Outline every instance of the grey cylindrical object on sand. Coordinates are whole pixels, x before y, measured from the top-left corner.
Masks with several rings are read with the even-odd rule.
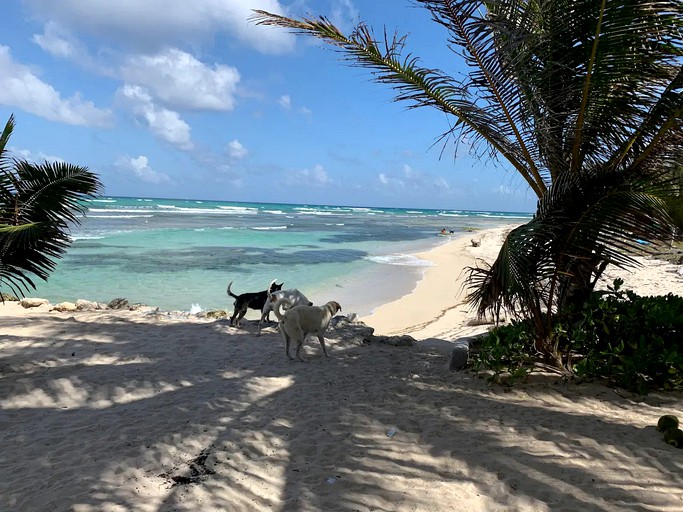
[[[454,343],[454,347],[452,351],[449,365],[449,369],[452,371],[464,369],[467,365],[469,356],[469,351],[470,349],[469,342],[465,340],[459,340]]]

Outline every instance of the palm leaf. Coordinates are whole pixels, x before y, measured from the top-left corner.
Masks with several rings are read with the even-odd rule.
[[[3,166],[0,170],[0,288],[7,286],[15,295],[22,295],[35,286],[32,276],[45,280],[55,268],[57,259],[61,258],[71,242],[68,232],[71,226],[78,224],[86,209],[84,200],[98,196],[102,186],[97,176],[86,168],[64,163],[50,163],[36,164],[23,160],[9,159],[3,150],[15,125],[11,116],[0,139],[0,148],[3,154]]]
[[[470,136],[474,142],[483,141],[511,163],[538,195],[542,195],[545,185],[526,149],[520,142],[521,138],[515,136],[515,127],[509,124],[509,117],[498,115],[499,109],[492,109],[485,105],[480,106],[481,100],[479,96],[472,96],[470,90],[438,69],[420,67],[417,59],[409,54],[402,56],[406,38],[395,35],[390,39],[385,32],[383,52],[371,31],[365,24],[359,24],[350,36],[346,38],[325,16],[316,19],[304,18],[299,20],[284,17],[256,9],[254,18],[257,24],[285,27],[301,33],[322,39],[343,52],[352,63],[373,70],[374,81],[391,85],[397,92],[395,101],[409,101],[412,108],[423,107],[432,107],[456,118],[452,128],[442,135],[442,139],[458,129]]]

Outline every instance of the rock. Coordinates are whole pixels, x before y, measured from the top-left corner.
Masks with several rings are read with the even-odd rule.
[[[112,300],[107,305],[108,309],[127,309],[129,308],[129,304],[127,299],[123,298],[116,298]]]
[[[25,308],[31,308],[38,307],[49,304],[49,302],[47,299],[39,298],[24,298],[20,301],[20,305]]]
[[[98,303],[81,299],[78,299],[75,304],[77,310],[82,311],[91,311],[96,310],[101,308]]]
[[[15,296],[10,294],[4,293],[0,293],[0,302],[9,301],[18,301],[19,299]]]
[[[53,311],[66,312],[73,312],[77,310],[77,306],[75,303],[69,302],[63,302],[55,305],[52,308]]]
[[[376,336],[373,335],[366,339],[367,342],[377,342],[386,344],[394,346],[411,346],[415,344],[415,339],[411,336],[407,335],[393,336],[384,336],[386,335]]]
[[[329,336],[338,339],[342,341],[360,345],[366,342],[367,338],[371,337],[374,329],[366,325],[358,320],[356,314],[352,314],[348,317],[344,316],[337,316],[333,317],[328,328]]]
[[[452,371],[457,371],[466,368],[468,363],[470,348],[470,342],[468,338],[461,338],[463,339],[456,340],[453,346],[449,363],[449,369]]]
[[[481,240],[479,240],[471,239],[471,243],[472,247],[479,247],[481,244]]]
[[[207,318],[213,319],[217,319],[228,318],[229,316],[226,310],[210,310],[210,311],[206,311],[203,316]]]

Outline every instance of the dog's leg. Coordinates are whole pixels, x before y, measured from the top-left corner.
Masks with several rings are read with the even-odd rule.
[[[258,338],[261,334],[261,330],[262,324],[264,320],[267,316],[269,316],[271,309],[271,305],[267,302],[264,306],[263,308],[261,317],[259,321],[257,332],[257,336]]]
[[[246,314],[247,312],[247,308],[245,304],[245,307],[244,307],[238,311],[237,320],[236,318],[235,326],[239,328],[241,323],[241,321]]]
[[[298,360],[302,362],[306,362],[306,360],[302,358],[300,354],[302,349],[303,345],[306,335],[306,333],[302,331],[298,332],[297,333],[297,337],[296,341],[297,345],[296,350],[296,356]]]
[[[260,337],[261,333],[261,329],[263,321],[263,315],[259,321],[257,329],[257,337]]]
[[[323,350],[325,357],[328,357],[328,353],[327,353],[324,339],[324,335],[319,333],[318,336],[319,341]]]
[[[278,327],[283,337],[285,342],[286,355],[290,360],[294,360],[293,359],[290,354],[290,338],[288,334],[286,332],[284,328],[282,323],[280,323]]]
[[[234,326],[234,323],[237,316],[239,312],[239,310],[235,305],[233,314],[230,319],[230,326]]]
[[[291,326],[291,332],[287,334],[289,334],[291,339],[296,346],[296,358],[302,362],[306,362],[300,355],[304,340],[305,340],[306,334],[301,328],[298,324]],[[288,350],[288,356],[289,354],[289,347]]]

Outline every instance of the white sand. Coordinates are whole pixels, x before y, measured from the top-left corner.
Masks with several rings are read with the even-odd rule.
[[[373,344],[360,346],[329,339],[327,360],[313,341],[307,343],[308,364],[289,361],[272,325],[257,339],[255,322],[233,330],[226,322],[129,312],[49,312],[47,306],[28,310],[10,302],[0,308],[0,510],[5,511],[371,511],[564,511],[683,510],[683,452],[665,444],[654,426],[662,413],[683,416],[683,396],[679,393],[656,393],[643,397],[595,384],[574,385],[543,375],[510,390],[492,386],[466,372],[449,373],[446,342],[477,329],[466,325],[471,315],[461,303],[456,277],[478,257],[493,258],[502,230],[484,232],[481,247],[472,249],[469,236],[420,255],[434,263],[412,294],[380,308],[364,320],[381,333],[408,333],[420,340],[439,340],[443,343],[423,342],[410,348]],[[683,278],[672,272],[676,267],[649,262],[645,268],[626,277],[627,285],[639,291],[683,294]],[[192,477],[192,484],[173,485],[173,477]],[[353,304],[343,304],[345,313],[353,311]]]

